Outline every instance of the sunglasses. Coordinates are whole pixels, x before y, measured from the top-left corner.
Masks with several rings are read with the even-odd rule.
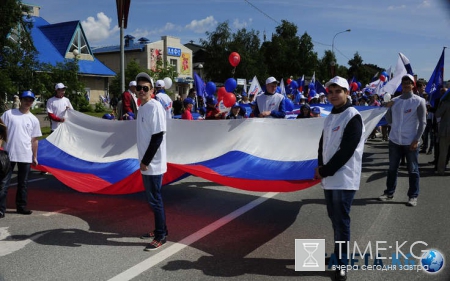
[[[147,92],[151,89],[147,86],[145,86],[137,85],[136,88],[137,92],[138,91],[144,90],[142,91]]]

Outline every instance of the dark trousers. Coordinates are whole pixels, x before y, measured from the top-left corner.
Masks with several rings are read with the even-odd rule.
[[[423,143],[420,150],[425,151],[428,149],[430,152],[433,148],[435,143],[433,128],[432,119],[427,119],[427,121],[426,126],[421,138],[422,138]]]
[[[163,175],[142,175],[143,182],[145,190],[145,194],[148,202],[154,213],[155,228],[154,232],[156,240],[160,240],[164,239],[167,234],[166,218],[161,190],[162,186],[162,179]]]
[[[19,210],[25,209],[27,205],[27,185],[29,172],[31,167],[31,163],[11,162],[11,167],[9,172],[1,182],[0,185],[0,212],[5,213],[6,209],[6,203],[7,193],[12,175],[12,173],[17,163],[18,171],[17,180],[16,203],[16,209]]]
[[[347,248],[347,244],[350,239],[350,211],[351,207],[356,191],[354,190],[324,190],[324,192],[328,215],[331,221],[334,232],[334,238],[335,244],[334,253],[340,264],[346,264],[346,260],[348,255]],[[345,241],[345,243],[335,243],[338,241]],[[340,258],[340,253],[342,256],[342,261]]]
[[[414,198],[418,197],[419,193],[419,186],[420,176],[418,162],[418,150],[411,151],[409,145],[399,145],[389,140],[389,167],[387,175],[386,186],[388,189],[384,190],[384,194],[393,195],[396,189],[399,165],[402,157],[406,155],[407,166],[408,164],[409,185],[408,194],[407,194],[409,198]]]

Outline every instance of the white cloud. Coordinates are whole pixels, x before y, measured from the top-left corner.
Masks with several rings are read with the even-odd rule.
[[[389,5],[388,10],[394,10],[405,9],[406,7],[406,5],[402,5],[398,6],[390,6]]]
[[[160,36],[166,34],[166,32],[171,31],[181,31],[182,27],[169,22],[162,27],[163,28],[155,29],[151,29],[151,31],[147,30],[139,29],[139,28],[132,32],[131,34],[138,39],[142,37],[147,37],[150,41],[155,41],[156,38],[148,38],[149,37],[154,36],[158,36],[157,40],[159,40]]]
[[[107,39],[112,35],[118,32],[119,30],[118,26],[111,28],[111,19],[102,12],[97,13],[97,20],[93,17],[89,17],[85,20],[81,22],[82,25],[87,38],[89,42],[99,42],[103,40]]]
[[[217,21],[215,20],[213,16],[209,16],[204,19],[200,20],[192,20],[189,24],[185,26],[185,28],[193,31],[196,33],[203,33],[213,28],[217,25]]]
[[[248,21],[249,22],[245,21],[241,22],[237,19],[236,18],[233,22],[233,27],[236,29],[240,29],[248,27],[250,24],[251,26],[252,21],[253,21],[251,17]]]

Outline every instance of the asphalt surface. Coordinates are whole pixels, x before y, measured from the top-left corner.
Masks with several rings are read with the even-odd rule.
[[[322,189],[318,186],[292,193],[253,193],[222,186],[192,176],[165,187],[163,191],[169,232],[168,242],[158,250],[149,252],[142,251],[149,241],[139,239],[140,235],[153,229],[153,215],[144,199],[143,193],[113,196],[79,193],[61,184],[53,176],[32,172],[29,185],[29,208],[35,212],[28,216],[15,214],[15,178],[9,190],[6,218],[0,219],[0,280],[223,280],[333,280],[334,271],[304,272],[295,271],[295,239],[325,239],[327,256],[333,250],[333,232],[327,215]],[[448,239],[450,203],[450,171],[443,177],[435,176],[433,167],[426,162],[433,160],[431,155],[420,154],[421,188],[417,207],[405,207],[408,180],[406,168],[400,170],[397,191],[392,202],[380,202],[376,200],[385,188],[387,164],[387,143],[377,139],[366,143],[361,186],[352,205],[352,239],[363,249],[370,243],[374,249],[376,241],[387,241],[379,247],[387,248],[397,242],[406,244],[401,250],[406,254],[414,241],[422,241],[428,245],[416,244],[413,249],[415,253],[431,248],[439,250],[446,257],[450,257],[450,243]],[[450,280],[450,266],[446,265],[438,273],[432,274],[410,270],[351,270],[347,280]],[[381,251],[384,256],[389,256],[392,250]],[[384,260],[384,265],[392,264],[390,260]],[[361,258],[356,264],[365,265]],[[371,258],[367,265],[373,265]]]

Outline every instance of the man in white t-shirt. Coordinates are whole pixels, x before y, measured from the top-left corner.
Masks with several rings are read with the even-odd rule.
[[[5,217],[7,192],[12,173],[17,163],[18,170],[17,179],[16,208],[18,214],[29,215],[33,212],[27,208],[27,187],[28,175],[32,164],[37,166],[38,137],[42,136],[39,120],[29,111],[36,96],[30,91],[24,91],[20,96],[20,107],[17,109],[12,109],[5,112],[1,117],[8,130],[8,136],[5,148],[8,152],[11,163],[11,167],[8,173],[2,181],[0,185],[0,218]]]
[[[136,88],[139,100],[141,101],[138,117],[136,120],[137,128],[137,146],[141,172],[147,200],[154,212],[155,230],[147,233],[141,236],[142,239],[153,238],[152,242],[146,246],[145,251],[155,250],[162,246],[166,243],[167,230],[165,212],[161,192],[163,174],[167,171],[166,148],[166,141],[165,137],[166,127],[166,113],[161,103],[151,97],[154,91],[154,86],[152,78],[146,72],[140,72],[136,78],[137,86]]]
[[[277,85],[278,81],[273,77],[266,78],[266,91],[262,94],[257,96],[256,101],[256,106],[253,113],[255,117],[264,118],[285,118],[286,113],[285,108],[285,100],[284,96],[277,92]]]
[[[62,83],[57,83],[55,86],[56,95],[51,98],[47,101],[47,110],[48,116],[51,121],[51,130],[52,132],[57,129],[60,124],[65,121],[64,117],[67,109],[73,109],[69,99],[64,96],[66,90],[66,86]]]
[[[165,84],[164,80],[157,80],[155,84],[156,94],[156,100],[158,100],[162,105],[166,112],[167,119],[172,119],[172,106],[173,102],[170,97],[166,94],[165,89]]]

